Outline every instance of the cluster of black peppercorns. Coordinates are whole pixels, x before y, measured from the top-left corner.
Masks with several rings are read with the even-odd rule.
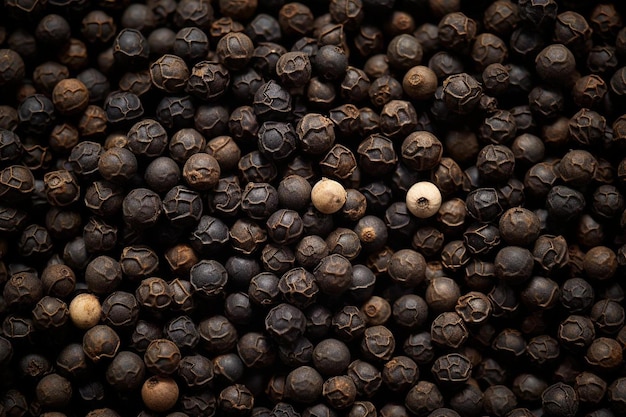
[[[626,417],[625,313],[626,235],[626,39],[626,4],[618,0],[219,0],[4,0],[0,11],[0,417],[482,417]]]

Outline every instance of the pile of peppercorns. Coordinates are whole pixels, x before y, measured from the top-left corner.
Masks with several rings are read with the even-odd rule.
[[[626,415],[625,315],[626,233],[626,37],[626,3],[618,0],[175,0],[4,0],[0,13],[0,417],[482,417],[614,417]]]

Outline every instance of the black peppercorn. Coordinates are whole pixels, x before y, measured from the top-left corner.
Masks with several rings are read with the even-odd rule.
[[[106,371],[106,376],[107,380],[116,390],[124,390],[135,391],[142,385],[145,374],[145,366],[143,360],[135,353],[127,351],[121,351],[114,358],[109,365]]]
[[[338,409],[344,409],[350,407],[354,402],[357,394],[355,385],[353,381],[350,377],[343,375],[338,376],[333,376],[325,381],[322,388],[322,394],[331,407]]]
[[[369,88],[368,93],[371,103],[377,107],[381,107],[393,100],[397,100],[402,98],[402,86],[400,82],[394,78],[388,75],[383,75],[379,77],[372,77],[376,79],[371,84]]]
[[[106,324],[113,327],[127,327],[136,325],[139,315],[139,305],[134,295],[130,293],[122,291],[117,291],[112,293],[103,301],[102,306],[103,321]]]
[[[162,310],[168,307],[172,301],[172,293],[170,288],[162,278],[156,277],[150,277],[152,278],[147,278],[141,281],[135,292],[135,296],[141,306],[151,310]]]
[[[465,322],[472,324],[481,323],[489,318],[492,310],[492,307],[488,297],[479,292],[473,291],[465,294],[456,301],[455,311],[462,317]]]
[[[25,77],[25,66],[22,57],[16,51],[9,49],[1,49],[0,54],[4,63],[0,68],[0,85],[6,85],[17,84]]]
[[[278,341],[285,343],[291,343],[298,339],[304,332],[306,323],[306,319],[302,311],[292,305],[283,303],[271,309],[265,319],[265,326],[268,333]]]
[[[51,374],[43,377],[38,383],[36,387],[36,396],[41,405],[45,407],[56,408],[62,408],[68,405],[72,396],[72,387],[70,382],[65,378],[57,374]]]
[[[294,153],[297,143],[297,135],[292,125],[288,123],[270,121],[263,123],[258,132],[258,142],[259,150],[270,159],[277,161],[283,161],[288,159]]]
[[[475,21],[464,14],[460,12],[446,14],[439,23],[439,41],[443,47],[461,51],[468,47],[475,37],[477,30],[477,25]]]
[[[405,398],[405,406],[410,412],[416,415],[427,415],[431,412],[444,406],[444,399],[440,391],[436,385],[427,381],[419,381],[410,389]]]
[[[452,386],[461,384],[465,382],[469,379],[472,370],[472,366],[468,358],[460,354],[452,353],[440,357],[436,359],[431,369],[432,372],[436,380],[443,385]]]
[[[316,301],[317,295],[320,289],[314,275],[303,268],[294,268],[283,274],[278,283],[278,289],[286,301],[299,308],[305,308],[312,304]]]

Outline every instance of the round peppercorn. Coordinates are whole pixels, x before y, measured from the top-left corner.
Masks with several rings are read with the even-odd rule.
[[[559,325],[557,337],[562,344],[568,347],[575,349],[585,348],[592,342],[595,337],[595,331],[593,323],[589,318],[582,316],[574,315],[570,315],[563,321]]]
[[[0,66],[0,85],[4,86],[5,85],[17,84],[25,77],[25,65],[23,59],[17,52],[11,49],[0,49],[0,62],[3,62]]]
[[[56,408],[61,408],[65,407],[69,404],[72,397],[72,385],[67,379],[55,373],[44,376],[37,384],[36,389],[36,396],[38,401],[43,407]]]
[[[425,278],[426,263],[424,257],[419,253],[410,249],[403,249],[394,253],[389,261],[388,272],[391,278],[396,282],[407,287],[414,287],[419,285]]]
[[[49,295],[56,297],[64,298],[70,295],[74,290],[76,282],[76,277],[74,271],[66,265],[60,264],[56,265],[49,265],[42,271],[41,280],[44,291]]]
[[[333,376],[324,382],[322,390],[322,394],[331,407],[338,409],[345,409],[351,406],[354,402],[357,394],[355,385],[353,381],[350,377],[343,375],[338,376]]]
[[[408,294],[398,298],[393,304],[392,309],[392,315],[394,320],[398,325],[410,329],[417,328],[423,325],[426,321],[428,314],[428,305],[424,299],[419,296],[412,294]]]
[[[583,150],[572,150],[563,156],[558,165],[557,168],[561,178],[565,183],[578,188],[583,187],[589,184],[593,178],[597,165],[597,161],[595,157],[588,152]]]
[[[427,67],[418,65],[411,68],[404,75],[402,82],[402,86],[405,93],[411,98],[417,100],[426,100],[431,98],[434,96],[437,85],[437,77],[434,71]]]
[[[482,89],[479,83],[472,77],[464,72],[460,74],[452,75],[445,79],[443,83],[443,96],[445,104],[450,111],[460,114],[469,114],[477,107],[482,95]]]
[[[54,105],[52,101],[42,94],[33,94],[25,98],[19,105],[17,109],[20,126],[27,133],[38,135],[45,133],[50,128],[51,128],[56,117],[54,111]]]
[[[227,34],[219,40],[216,49],[217,56],[226,67],[232,70],[240,70],[244,68],[252,57],[254,46],[251,39],[245,34],[236,32],[232,32]]]
[[[345,371],[350,363],[350,352],[346,344],[339,340],[335,339],[324,339],[317,344],[313,350],[312,359],[315,368],[323,375],[338,375]]]
[[[292,88],[302,87],[307,84],[311,77],[312,69],[311,63],[308,55],[302,52],[288,52],[281,55],[276,64],[276,72],[282,83],[286,86]]]
[[[279,204],[278,193],[274,187],[266,183],[248,183],[244,190],[243,189],[241,208],[250,218],[259,220],[261,219],[265,219],[275,212]]]
[[[560,382],[546,388],[542,394],[542,408],[552,415],[564,417],[572,417],[577,414],[579,405],[579,400],[575,390],[570,386]]]
[[[135,292],[135,296],[140,305],[151,310],[162,310],[168,307],[172,301],[172,293],[170,288],[162,278],[156,277],[150,277],[152,278],[147,278],[141,281]]]
[[[57,111],[63,115],[74,115],[79,114],[84,111],[89,103],[89,92],[86,86],[80,80],[73,78],[69,78],[61,80],[57,83],[52,92],[52,100]]]
[[[74,325],[81,329],[88,329],[93,327],[100,322],[102,314],[102,308],[100,302],[97,297],[92,294],[82,293],[73,298],[69,305],[69,315]]]
[[[358,396],[363,396],[369,398],[375,395],[379,391],[382,382],[380,371],[373,365],[367,362],[357,359],[350,363],[347,370],[347,374],[355,384]]]
[[[496,274],[499,278],[509,283],[518,284],[524,282],[530,278],[532,274],[534,263],[533,257],[531,252],[525,248],[514,246],[508,246],[503,248],[497,253],[494,261]]]
[[[152,376],[145,381],[141,389],[141,395],[143,402],[147,408],[156,412],[166,412],[174,406],[178,400],[179,394],[179,389],[177,384],[173,379],[160,376]]]
[[[583,268],[586,274],[592,279],[603,280],[609,279],[613,277],[617,270],[617,259],[615,253],[610,248],[603,246],[597,246],[590,249],[585,255],[583,263]]]
[[[105,151],[100,155],[97,166],[100,174],[106,180],[117,183],[124,183],[134,176],[137,171],[138,167],[137,159],[131,151],[125,148],[114,147]]]
[[[406,356],[395,356],[385,363],[381,374],[383,383],[392,391],[397,392],[403,392],[413,386],[419,377],[419,370],[417,364],[410,358]]]
[[[417,171],[426,171],[435,168],[440,162],[443,150],[443,146],[436,136],[426,131],[419,131],[409,134],[404,140],[401,149],[401,156],[402,160],[408,167]]]
[[[559,44],[553,44],[540,51],[535,60],[536,70],[539,76],[544,80],[548,82],[561,83],[567,82],[569,78],[575,70],[576,61],[573,54],[565,45]]]
[[[352,266],[346,258],[338,254],[331,254],[321,259],[314,270],[314,274],[316,281],[319,286],[321,291],[330,295],[339,295],[349,288],[352,282]]]
[[[111,328],[105,325],[97,325],[87,330],[83,337],[83,349],[88,358],[95,362],[97,362],[105,358],[113,358],[116,354],[120,346],[120,339],[117,333]]]
[[[457,386],[467,381],[471,375],[472,365],[468,358],[458,353],[451,353],[437,358],[433,364],[431,371],[438,382],[444,386]]]
[[[387,228],[383,220],[375,216],[365,216],[358,221],[354,229],[360,240],[362,248],[367,252],[373,252],[382,249],[387,242],[388,233]]]
[[[587,349],[585,357],[586,362],[593,367],[601,371],[610,371],[616,369],[622,363],[623,357],[622,349],[618,342],[613,339],[602,337],[597,337]]]
[[[407,193],[406,200],[407,207],[412,214],[419,218],[427,218],[432,216],[438,212],[441,206],[442,197],[438,187],[434,183],[424,181],[414,184]]]
[[[319,287],[314,275],[302,268],[293,268],[285,273],[280,279],[278,283],[278,289],[286,301],[299,308],[306,308],[315,302],[319,291]]]
[[[536,214],[529,210],[521,207],[515,207],[504,212],[499,221],[499,229],[503,240],[510,245],[526,246],[534,242],[539,237],[540,231],[540,221]]]
[[[485,390],[483,406],[485,411],[490,414],[499,417],[505,416],[517,406],[517,400],[513,392],[507,387],[503,385],[493,385]]]
[[[444,406],[444,399],[440,391],[436,385],[431,382],[422,380],[424,381],[419,381],[410,389],[405,398],[405,408],[415,415],[427,415],[435,410]]]
[[[478,154],[476,163],[481,179],[490,183],[497,183],[506,182],[513,174],[515,167],[515,157],[511,149],[503,145],[486,145]]]
[[[80,196],[80,187],[75,177],[68,170],[59,170],[46,173],[44,176],[44,180],[46,192],[46,198],[50,204],[59,207],[67,206],[77,201]]]
[[[159,375],[169,375],[177,371],[181,358],[180,350],[172,341],[165,339],[156,339],[149,344],[144,354],[144,361],[148,370]]]
[[[598,329],[604,333],[612,334],[619,330],[623,326],[625,314],[624,310],[618,302],[607,299],[599,301],[593,305],[590,314],[592,320]]]
[[[585,206],[585,199],[582,193],[566,186],[556,185],[550,190],[546,198],[546,207],[550,215],[559,221],[570,221],[581,214]]]
[[[452,279],[445,277],[437,277],[430,280],[429,284],[426,290],[425,297],[429,308],[438,313],[453,310],[460,296],[460,290],[457,284]]]
[[[217,183],[219,179],[221,170],[218,162],[214,157],[206,153],[196,153],[187,159],[183,167],[183,177],[189,186],[200,191],[205,191],[214,187]]]
[[[45,296],[39,300],[32,311],[32,315],[34,323],[37,326],[44,329],[53,329],[62,327],[67,321],[69,317],[69,312],[66,304],[60,299],[48,296]]]
[[[504,65],[500,63],[491,63],[485,67],[482,73],[482,79],[484,87],[487,93],[497,96],[506,92],[510,84],[510,76],[508,68]]]
[[[125,327],[135,325],[139,314],[139,306],[134,295],[123,291],[117,291],[112,293],[105,299],[102,305],[102,313],[105,324],[115,327]]]
[[[324,381],[321,375],[313,368],[309,366],[300,366],[289,373],[286,378],[285,383],[285,396],[290,399],[299,403],[306,404],[310,404],[316,402],[322,394],[322,388]]]
[[[464,321],[470,324],[474,324],[481,323],[490,317],[492,310],[491,302],[487,296],[479,292],[473,291],[465,294],[456,301],[455,311],[462,317]]]
[[[228,275],[223,265],[216,261],[203,259],[194,265],[190,270],[190,281],[195,291],[206,297],[211,297],[221,294],[228,281]]]
[[[269,334],[277,340],[281,342],[291,343],[298,339],[304,332],[306,324],[306,319],[302,311],[292,305],[283,303],[276,306],[269,311],[265,319],[265,327]]]
[[[327,178],[323,178],[314,185],[311,190],[311,201],[316,209],[325,214],[332,214],[340,210],[344,205],[346,201],[346,191],[342,185],[338,182]]]
[[[391,331],[386,326],[379,325],[369,327],[365,330],[361,344],[361,350],[365,358],[372,360],[389,360],[391,357],[395,349],[395,339]]]
[[[348,58],[345,52],[341,47],[333,45],[325,45],[320,48],[315,56],[313,64],[317,73],[327,80],[335,80],[340,79],[345,75],[348,65]]]

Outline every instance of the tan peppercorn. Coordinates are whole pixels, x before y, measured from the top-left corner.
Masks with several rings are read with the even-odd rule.
[[[346,201],[347,195],[345,188],[338,182],[327,178],[323,178],[314,185],[311,192],[311,199],[315,208],[322,213],[327,214],[333,214],[340,210],[344,205]]]
[[[164,412],[172,408],[177,402],[179,395],[179,389],[177,384],[173,379],[159,376],[152,376],[144,382],[141,391],[141,397],[146,407],[155,412]]]
[[[81,329],[88,329],[93,327],[99,323],[102,312],[101,305],[99,299],[93,294],[84,293],[76,296],[71,302],[69,306],[69,311],[70,317],[75,326]]]
[[[425,181],[414,184],[407,193],[406,200],[406,204],[409,211],[418,218],[427,218],[432,216],[437,213],[441,205],[442,201],[441,193],[436,185],[430,182]]]
[[[436,91],[438,82],[436,74],[429,68],[425,66],[415,66],[408,70],[403,79],[402,84],[404,92],[410,97],[417,100],[426,100],[431,98]]]
[[[373,296],[365,302],[361,308],[361,310],[367,319],[368,325],[372,326],[385,324],[391,315],[392,311],[391,307],[388,301],[378,296]]]

